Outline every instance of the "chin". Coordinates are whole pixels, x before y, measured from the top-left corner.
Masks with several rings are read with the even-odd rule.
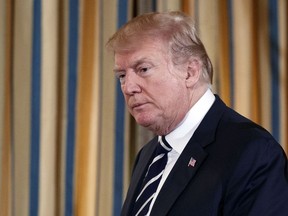
[[[139,117],[134,117],[137,123],[142,126],[149,129],[152,124],[153,126],[153,124],[155,120],[156,119],[150,118],[152,117],[142,116],[137,116]]]
[[[154,133],[156,135],[165,135],[165,130],[162,129],[164,128],[157,126],[157,125],[154,118],[152,121],[152,119],[148,120],[147,119],[143,120],[144,119],[139,119],[135,121],[137,122],[137,123],[143,127]]]
[[[137,124],[141,125],[141,126],[149,129],[149,127],[150,127],[152,123],[149,121],[140,120],[136,120]]]
[[[136,122],[143,127],[147,128],[148,130],[153,132],[156,135],[167,135],[167,134],[172,131],[168,128],[170,127],[164,127],[167,126],[165,121],[161,121],[161,119],[158,119],[158,121],[156,121],[156,117],[151,117],[150,115],[148,119],[147,115],[146,118],[143,118],[143,116],[140,118],[135,118]]]

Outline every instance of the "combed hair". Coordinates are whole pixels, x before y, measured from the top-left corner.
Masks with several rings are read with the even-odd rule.
[[[147,38],[152,38],[150,37],[158,38],[166,42],[174,64],[176,65],[184,63],[192,57],[199,60],[202,65],[202,71],[203,77],[206,82],[212,83],[213,75],[213,68],[204,46],[198,36],[193,20],[184,13],[176,11],[162,13],[156,12],[143,14],[132,19],[118,30],[108,41],[106,45],[108,49],[115,52],[123,50],[130,50],[137,47],[137,41]]]

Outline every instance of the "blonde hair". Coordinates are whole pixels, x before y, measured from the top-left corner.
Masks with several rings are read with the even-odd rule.
[[[212,83],[213,75],[213,68],[204,46],[198,36],[193,20],[183,12],[173,11],[164,13],[156,12],[143,14],[132,19],[118,30],[108,41],[106,45],[107,48],[115,52],[123,50],[129,50],[137,47],[137,41],[147,38],[157,38],[162,40],[167,43],[169,52],[170,52],[172,60],[175,65],[184,63],[192,57],[198,59],[202,65],[202,73],[203,77],[206,82]]]

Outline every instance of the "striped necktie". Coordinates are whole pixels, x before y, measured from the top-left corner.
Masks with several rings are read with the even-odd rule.
[[[167,153],[172,150],[171,146],[169,145],[163,136],[161,141],[159,142],[155,151],[155,154],[154,158],[148,168],[145,178],[144,178],[140,192],[136,199],[133,211],[133,215],[138,216],[142,216],[147,214],[152,200],[155,195],[158,186],[167,163]]]

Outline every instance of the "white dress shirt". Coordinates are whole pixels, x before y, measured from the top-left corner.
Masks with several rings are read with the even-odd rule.
[[[211,107],[215,100],[215,96],[209,88],[206,92],[196,103],[189,111],[184,118],[176,128],[171,132],[167,135],[165,137],[167,141],[173,149],[168,153],[168,161],[159,184],[155,195],[152,201],[147,215],[150,215],[151,210],[158,195],[160,190],[162,187],[169,174],[176,162],[182,152],[190,139],[206,114]]]

